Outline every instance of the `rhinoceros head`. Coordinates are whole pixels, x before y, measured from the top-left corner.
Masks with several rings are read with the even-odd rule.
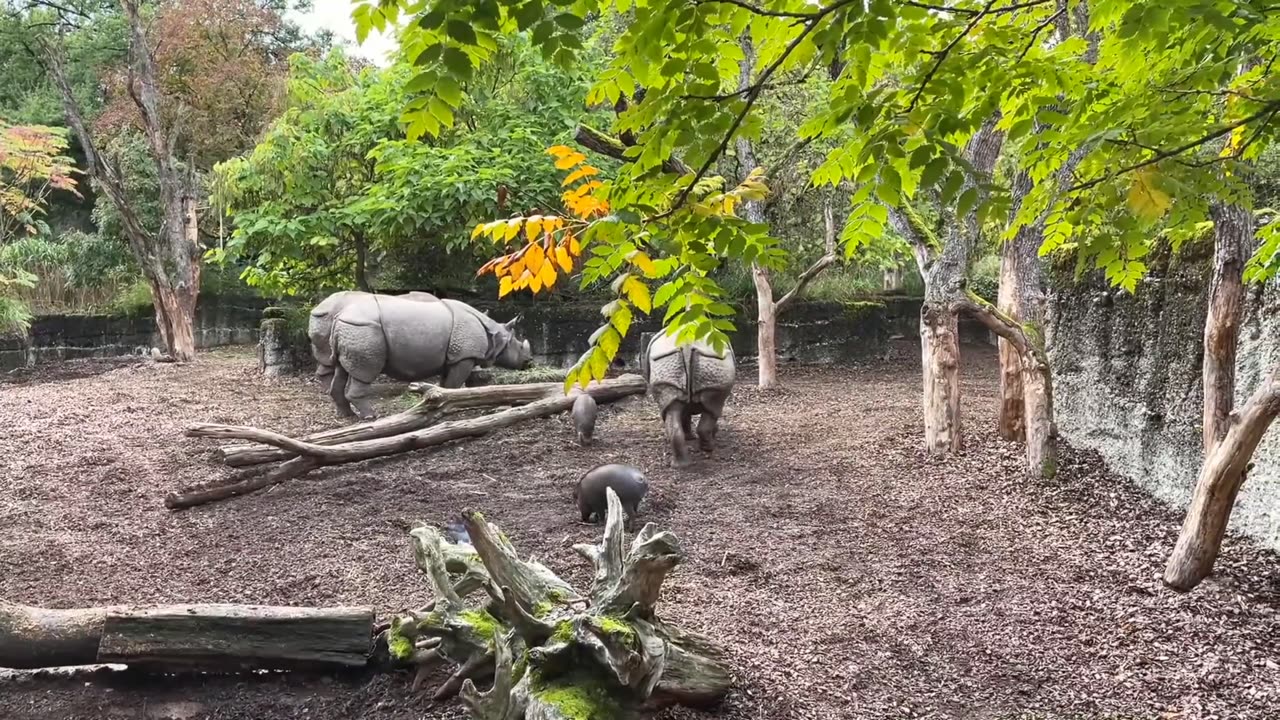
[[[500,325],[499,335],[495,339],[501,349],[494,363],[500,367],[511,369],[523,369],[532,363],[533,357],[530,344],[527,339],[519,338],[516,331],[516,325],[522,317],[518,315],[508,322]]]

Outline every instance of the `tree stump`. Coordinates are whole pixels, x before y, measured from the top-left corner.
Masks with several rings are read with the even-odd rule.
[[[415,558],[434,589],[437,600],[430,610],[395,617],[384,637],[390,655],[401,664],[417,668],[416,689],[432,666],[445,661],[457,669],[433,694],[438,699],[459,695],[474,720],[627,720],[671,705],[710,706],[721,700],[733,683],[720,651],[709,639],[663,622],[655,612],[661,584],[683,556],[676,536],[647,523],[628,547],[625,543],[622,505],[611,489],[603,538],[598,545],[575,545],[575,550],[595,566],[592,588],[584,596],[537,561],[521,561],[512,543],[479,513],[467,511],[462,517],[468,538],[451,541],[433,527],[419,527],[411,532]],[[467,606],[467,595],[483,588],[485,602]],[[481,693],[474,681],[492,676],[491,689]]]

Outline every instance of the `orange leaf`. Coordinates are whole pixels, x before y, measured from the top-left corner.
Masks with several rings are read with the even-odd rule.
[[[542,284],[541,273],[536,274],[531,274],[527,284],[534,294],[538,293],[542,288]]]
[[[561,268],[566,274],[571,272],[573,267],[573,263],[569,253],[563,245],[555,247],[555,256],[558,263]]]
[[[534,277],[526,268],[520,275],[514,283],[514,287],[517,289],[521,289],[529,286]]]
[[[507,273],[512,276],[518,278],[527,271],[526,268],[526,261],[522,258],[514,259],[507,271]]]
[[[546,153],[558,158],[563,157],[576,151],[566,145],[556,145],[547,149]]]
[[[530,244],[525,253],[525,261],[528,268],[531,272],[535,274],[539,273],[546,258],[545,252],[541,246],[537,244]]]
[[[568,237],[569,245],[569,252],[575,257],[580,255],[581,251],[581,247],[575,235],[570,234]]]
[[[599,174],[600,171],[596,168],[588,165],[584,165],[566,177],[562,183],[562,187],[569,185],[578,180]]]
[[[549,289],[556,283],[557,275],[553,262],[545,262],[542,266],[539,276],[545,288]]]
[[[579,152],[571,151],[571,153],[560,157],[554,164],[557,169],[565,170],[575,166],[587,159],[585,155]]]

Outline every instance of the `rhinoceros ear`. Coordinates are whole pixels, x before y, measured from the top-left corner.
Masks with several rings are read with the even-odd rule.
[[[518,322],[522,319],[522,315],[518,314],[503,326],[509,330],[513,330]]]

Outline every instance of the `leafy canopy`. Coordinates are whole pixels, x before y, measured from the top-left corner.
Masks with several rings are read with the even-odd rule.
[[[719,205],[724,185],[711,172],[736,135],[758,140],[762,124],[757,102],[777,86],[836,62],[843,69],[800,128],[800,137],[832,144],[811,180],[854,190],[843,238],[852,255],[885,237],[889,208],[935,202],[957,218],[975,211],[982,226],[1004,227],[1006,238],[1033,222],[1044,221],[1044,252],[1074,251],[1081,262],[1105,269],[1110,281],[1131,289],[1145,270],[1142,258],[1162,229],[1202,221],[1213,198],[1248,202],[1240,177],[1248,161],[1275,139],[1273,117],[1280,108],[1280,75],[1270,72],[1280,36],[1280,15],[1268,0],[1091,0],[961,0],[943,3],[890,0],[363,0],[352,11],[359,34],[404,20],[403,43],[417,70],[404,117],[411,134],[433,135],[448,127],[459,96],[453,90],[490,61],[501,38],[520,33],[530,38],[546,59],[568,66],[581,51],[583,27],[611,20],[621,25],[608,66],[598,74],[586,100],[619,108],[613,131],[634,138],[621,169],[590,192],[611,211],[575,234],[584,247],[612,258],[644,249],[665,272],[654,278],[680,287],[653,295],[654,307],[666,306],[669,331],[723,343],[727,319],[718,326],[707,310],[720,292],[708,273],[721,265],[774,257],[777,247],[764,230],[734,217],[731,201]],[[1007,189],[968,181],[975,175],[961,148],[991,118],[1005,135],[1004,151],[1034,184],[1014,212]],[[1275,272],[1278,233],[1273,233],[1251,265],[1252,278]],[[599,370],[615,345],[604,327],[581,365]],[[1051,29],[1068,17],[1083,18],[1087,33],[1056,42]],[[749,84],[741,86],[739,70],[744,36],[756,51]],[[1084,156],[1064,184],[1055,180],[1074,152]],[[672,157],[682,158],[689,172],[671,172]],[[621,262],[607,264],[607,273],[630,273]],[[1252,60],[1262,69],[1240,72]]]

